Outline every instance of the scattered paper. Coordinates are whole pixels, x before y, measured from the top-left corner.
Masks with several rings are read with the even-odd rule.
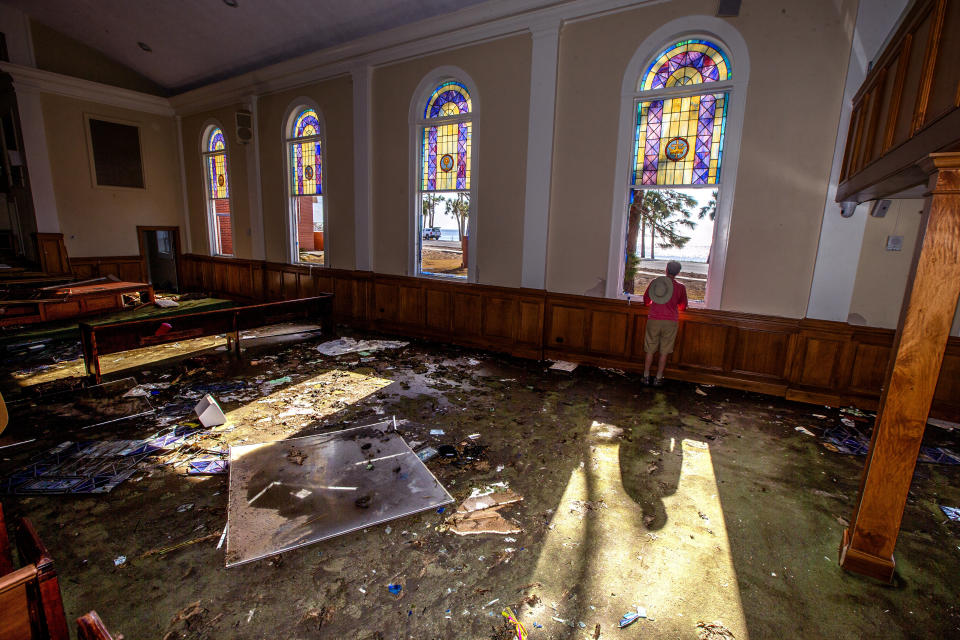
[[[323,355],[332,357],[352,353],[366,352],[366,354],[376,351],[401,348],[410,343],[403,341],[367,340],[358,341],[348,337],[338,339],[326,342],[317,346],[317,351]]]
[[[549,368],[549,370],[569,372],[575,371],[579,364],[566,361],[553,361],[553,364]]]

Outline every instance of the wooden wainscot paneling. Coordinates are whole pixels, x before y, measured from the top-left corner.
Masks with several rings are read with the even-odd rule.
[[[49,275],[62,275],[71,273],[70,263],[62,234],[56,233],[34,233],[40,264],[40,270]]]
[[[683,324],[678,336],[676,348],[677,360],[687,369],[701,369],[713,372],[723,372],[727,347],[728,335],[733,331],[731,327],[709,322],[704,322],[688,319]]]
[[[515,298],[498,295],[484,295],[483,299],[483,336],[494,341],[513,340],[515,335],[515,324],[518,319],[518,302]]]
[[[454,334],[469,340],[482,340],[483,311],[482,296],[478,293],[474,293],[467,291],[454,291],[453,296],[453,330]]]
[[[336,320],[361,328],[509,353],[522,357],[558,359],[642,372],[646,308],[622,301],[418,278],[202,256],[186,255],[183,266],[185,287],[209,291],[216,295],[254,300],[300,297],[317,292],[333,292]],[[795,400],[835,406],[853,405],[867,410],[877,406],[894,337],[890,330],[849,326],[845,323],[779,318],[713,310],[691,309],[682,314],[677,347],[668,364],[668,377],[784,396]],[[949,340],[931,413],[935,417],[960,421],[960,338]],[[80,259],[73,268],[94,268],[98,259]]]
[[[622,311],[595,310],[590,313],[589,336],[588,347],[590,352],[608,354],[623,358],[628,356],[628,349],[630,342],[630,315]]]
[[[960,338],[950,338],[944,357],[934,397],[931,413],[934,417],[956,421],[960,421]]]
[[[125,281],[132,282],[147,282],[146,266],[140,256],[108,256],[106,257],[84,257],[72,258],[69,262],[72,273],[78,279],[89,279],[111,275]]]
[[[443,289],[435,289],[427,288],[425,292],[425,325],[428,330],[436,331],[441,334],[448,334],[453,332],[453,292]]]
[[[853,350],[851,342],[852,328],[845,324],[805,319],[800,324],[792,370],[789,375],[791,386],[787,393],[788,398],[806,402],[827,404],[836,399],[845,387],[849,376],[849,364]]]

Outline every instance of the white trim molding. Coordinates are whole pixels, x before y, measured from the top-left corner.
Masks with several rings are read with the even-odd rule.
[[[248,170],[248,190],[251,244],[251,257],[255,260],[266,260],[266,243],[264,229],[261,169],[260,137],[259,126],[259,96],[251,95],[246,99],[245,104],[251,113],[252,127],[252,138],[246,145],[246,158]]]
[[[181,218],[183,229],[182,237],[184,253],[193,253],[193,248],[190,214],[189,199],[187,189],[187,182],[184,151],[183,140],[183,133],[182,120],[181,116],[175,116],[179,166],[182,205]]]
[[[17,87],[16,96],[24,152],[28,171],[37,231],[41,233],[60,233],[60,228],[54,184],[40,92],[32,88]]]
[[[464,85],[470,94],[472,112],[468,115],[455,117],[471,122],[470,151],[470,208],[467,227],[468,239],[468,267],[467,282],[475,283],[479,281],[477,259],[477,221],[479,208],[477,187],[479,176],[479,154],[478,133],[482,113],[479,93],[477,85],[467,72],[458,67],[449,65],[436,68],[423,77],[413,94],[409,114],[409,184],[411,188],[409,203],[409,241],[408,276],[439,278],[454,281],[463,281],[459,278],[451,278],[421,273],[419,256],[421,251],[420,214],[421,147],[420,136],[422,129],[433,121],[423,118],[424,108],[434,89],[443,81],[454,80]],[[452,115],[445,123],[458,122]]]
[[[709,308],[721,308],[724,271],[735,191],[750,64],[746,42],[742,36],[729,22],[710,16],[688,16],[665,23],[642,42],[628,65],[622,81],[616,169],[614,184],[606,290],[608,298],[629,298],[622,290],[627,212],[637,101],[657,96],[655,92],[640,92],[638,85],[649,63],[672,42],[691,37],[702,37],[716,41],[724,50],[731,62],[732,78],[729,82],[711,83],[710,87],[728,92],[727,113],[722,172],[715,218],[705,305]],[[703,92],[703,85],[695,85],[694,92]]]
[[[175,113],[168,99],[161,97],[95,82],[15,64],[0,62],[0,70],[11,75],[17,91],[30,90],[48,94],[58,95],[140,112],[173,117]]]
[[[354,266],[356,270],[368,271],[373,269],[372,192],[372,111],[371,107],[372,95],[372,68],[367,65],[358,65],[352,69],[354,144],[354,192],[355,258]]]
[[[558,64],[560,21],[556,20],[532,31],[532,49],[530,95],[523,230],[521,287],[544,290],[546,282],[549,219]]]

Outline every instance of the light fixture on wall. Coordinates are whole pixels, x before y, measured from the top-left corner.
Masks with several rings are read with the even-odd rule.
[[[840,212],[842,217],[848,218],[853,216],[857,207],[859,203],[851,201],[840,202]]]
[[[152,52],[152,48],[147,44],[145,42],[139,41],[138,40],[137,44],[143,51],[148,52]]]

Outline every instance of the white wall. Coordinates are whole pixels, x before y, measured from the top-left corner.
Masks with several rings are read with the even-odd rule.
[[[835,201],[839,177],[850,119],[853,97],[865,79],[869,64],[876,56],[909,0],[861,0],[858,8],[857,21],[851,48],[842,107],[822,223],[817,257],[806,315],[811,318],[842,322],[846,321],[850,309],[866,217],[865,207],[860,206],[852,218],[841,218],[839,205]]]

